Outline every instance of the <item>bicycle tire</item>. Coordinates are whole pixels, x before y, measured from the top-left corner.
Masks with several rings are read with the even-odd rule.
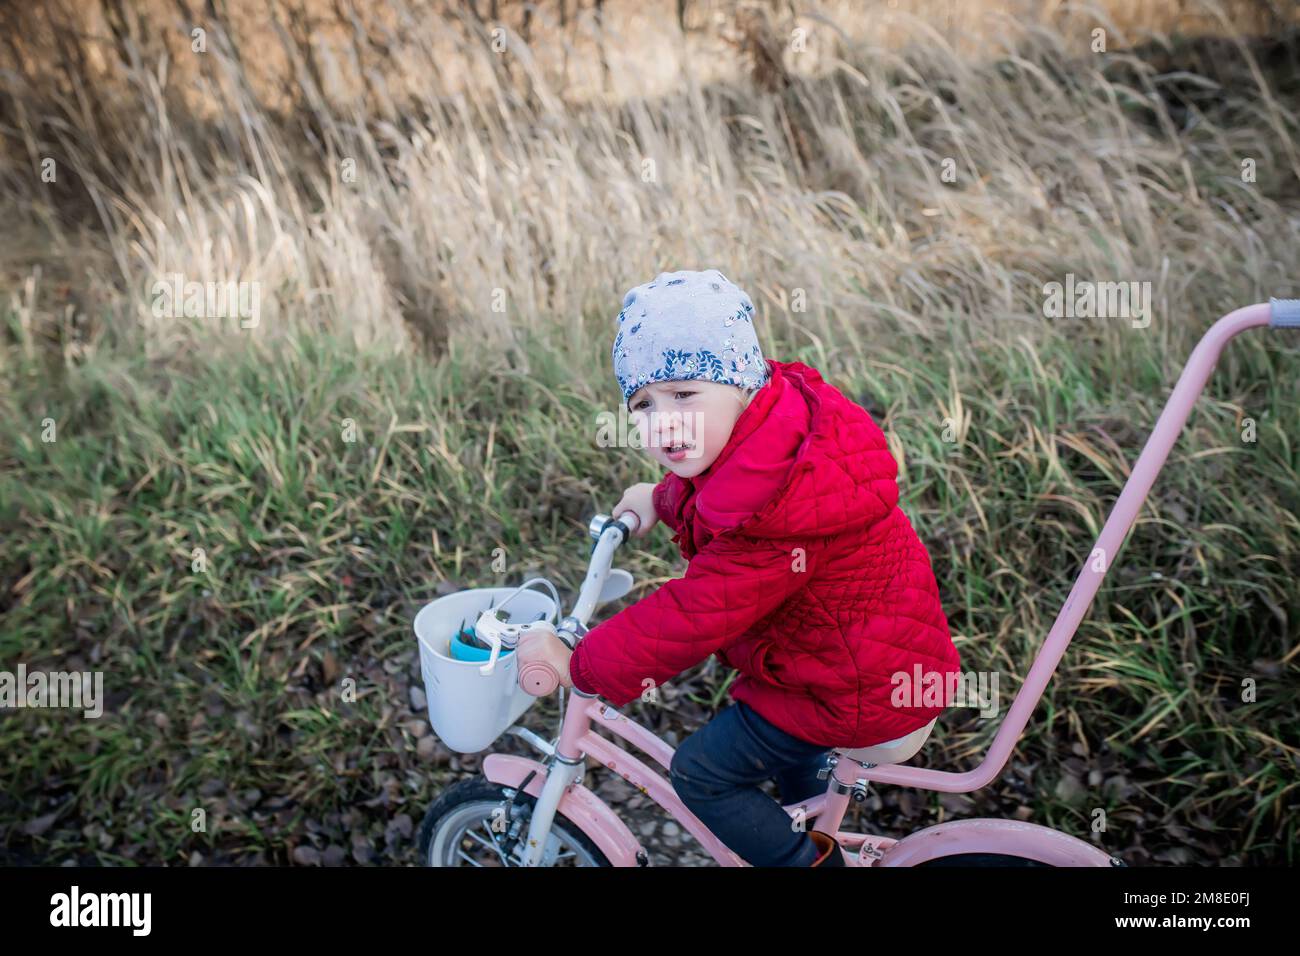
[[[1051,867],[1052,865],[1041,861],[1012,854],[988,853],[962,853],[936,858],[915,864],[919,867],[933,866],[946,867]]]
[[[446,790],[431,804],[421,824],[418,836],[418,847],[421,864],[425,866],[440,866],[445,864],[430,862],[430,852],[435,846],[439,828],[455,818],[455,814],[473,803],[483,804],[489,812],[508,799],[507,787],[482,778],[475,778],[459,782]],[[611,862],[589,837],[569,818],[557,811],[551,827],[551,835],[565,844],[581,849],[592,861],[589,865],[611,867]],[[530,794],[520,791],[515,794],[513,802],[515,807],[526,811],[525,821],[530,816],[537,800]]]

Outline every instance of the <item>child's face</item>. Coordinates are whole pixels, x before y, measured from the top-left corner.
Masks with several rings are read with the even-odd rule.
[[[636,391],[628,400],[631,422],[642,437],[647,451],[656,462],[681,477],[693,477],[710,467],[729,440],[734,425],[751,398],[740,389],[728,384],[697,380],[650,383]],[[668,450],[675,446],[685,446],[675,452]]]

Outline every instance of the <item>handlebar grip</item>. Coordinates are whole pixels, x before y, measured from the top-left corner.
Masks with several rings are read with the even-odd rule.
[[[544,662],[534,661],[520,667],[518,678],[518,684],[526,692],[534,696],[545,696],[553,692],[559,684],[559,674],[554,668]]]
[[[630,528],[631,533],[635,533],[639,528],[641,523],[639,515],[634,511],[630,509],[619,514],[615,519],[628,525]]]
[[[1270,325],[1274,327],[1300,327],[1300,299],[1285,299],[1273,297],[1269,299],[1270,307]]]

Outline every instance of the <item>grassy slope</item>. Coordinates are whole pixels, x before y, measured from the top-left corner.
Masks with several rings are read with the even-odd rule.
[[[112,834],[97,859],[180,860],[195,850],[281,861],[312,825],[341,847],[353,841],[408,860],[404,843],[385,850],[382,837],[397,813],[412,815],[463,766],[418,743],[419,719],[408,703],[415,663],[409,618],[442,579],[471,586],[518,582],[534,567],[553,570],[570,590],[584,567],[581,522],[643,473],[629,455],[582,440],[599,410],[564,378],[477,374],[472,363],[370,358],[319,338],[258,365],[233,356],[180,381],[142,363],[81,368],[57,384],[28,368],[5,420],[6,581],[14,588],[0,652],[31,667],[104,669],[110,715],[96,722],[57,712],[25,712],[3,720],[5,819],[22,822],[61,807],[60,819],[33,846],[53,859],[90,850],[74,827]],[[1013,813],[1023,798],[1038,821],[1085,833],[1095,806],[1109,813],[1106,847],[1281,860],[1293,844],[1295,665],[1279,666],[1289,633],[1273,614],[1295,611],[1295,412],[1265,390],[1250,403],[1263,410],[1258,446],[1241,447],[1231,413],[1211,400],[1200,405],[1092,612],[1082,626],[1004,780],[975,798],[929,797],[877,809],[880,823],[923,823],[934,812]],[[1098,376],[1081,357],[1008,345],[971,353],[959,371],[942,348],[929,358],[881,353],[864,375],[835,377],[842,388],[879,408],[907,450],[905,507],[928,542],[966,668],[998,672],[1004,708],[1058,608],[1165,394],[1159,376],[1134,357],[1132,375]],[[1223,401],[1286,375],[1285,361],[1254,340],[1235,346],[1212,390]],[[925,755],[930,766],[968,766],[997,725],[953,709]],[[680,680],[667,712],[641,715],[660,729],[691,727],[722,694],[725,676],[709,668]],[[932,416],[955,385],[977,423],[960,447],[944,442]],[[620,561],[651,581],[675,572],[671,546],[660,536]],[[197,805],[222,822],[210,836],[192,835],[186,822]],[[1244,676],[1259,681],[1259,703],[1242,705],[1237,689]],[[55,445],[33,437],[44,414],[60,423]],[[358,701],[343,704],[338,687],[349,676],[359,683]],[[492,572],[493,547],[506,549],[506,574]],[[341,422],[357,422],[359,441],[343,442]],[[206,552],[207,572],[193,572],[194,548]],[[10,850],[28,842],[11,830]],[[1050,457],[1038,442],[1056,436]]]

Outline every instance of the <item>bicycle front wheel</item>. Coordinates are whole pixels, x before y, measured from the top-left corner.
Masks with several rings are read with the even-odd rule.
[[[1053,865],[1029,858],[1010,854],[988,853],[965,853],[941,857],[922,862],[916,865],[922,867],[1051,867]]]
[[[457,866],[518,866],[519,846],[525,839],[536,798],[525,792],[517,792],[510,803],[507,787],[479,778],[463,781],[449,788],[431,805],[421,825],[419,836],[419,853],[424,865],[434,867]],[[557,812],[553,820],[542,862],[542,866],[611,866],[607,856],[570,820]]]

